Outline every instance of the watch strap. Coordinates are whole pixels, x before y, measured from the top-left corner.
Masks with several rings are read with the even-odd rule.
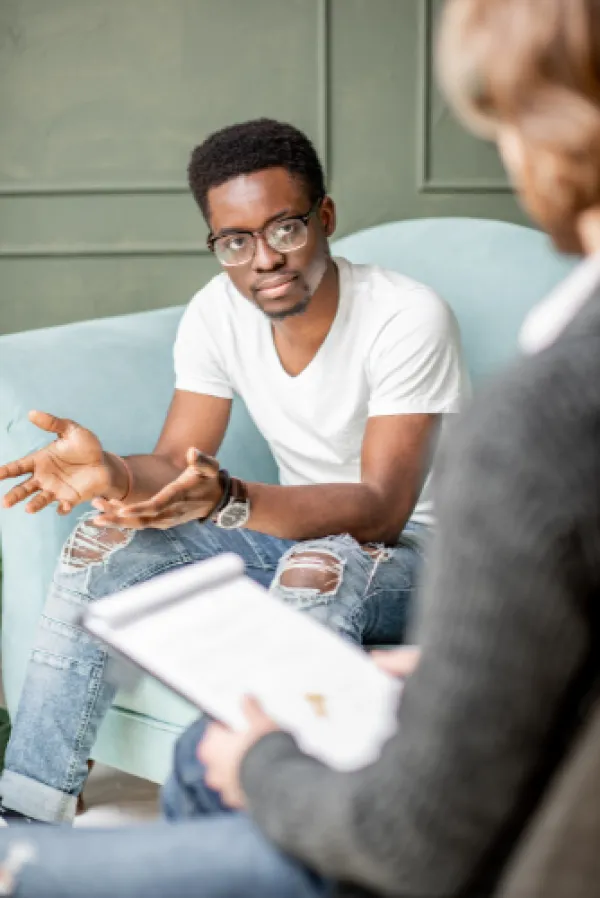
[[[248,517],[249,511],[249,499],[247,489],[245,483],[238,478],[230,477],[229,480],[228,501],[220,508],[215,510],[211,513],[210,518],[216,525],[228,529],[234,529],[239,526],[243,526]],[[245,512],[239,522],[231,525],[226,525],[224,520],[228,509],[244,510]]]
[[[220,500],[207,517],[213,517],[225,508],[230,502],[232,486],[232,479],[227,469],[219,468],[218,479],[222,490],[222,494]]]
[[[212,519],[217,515],[229,504],[231,493],[231,478],[228,471],[225,469],[220,468],[218,472],[218,480],[222,490],[220,499],[207,515],[198,519],[200,523]]]

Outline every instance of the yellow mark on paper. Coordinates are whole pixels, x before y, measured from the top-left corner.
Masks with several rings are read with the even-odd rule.
[[[327,717],[326,697],[322,694],[316,693],[308,693],[304,696],[313,709],[317,717]]]

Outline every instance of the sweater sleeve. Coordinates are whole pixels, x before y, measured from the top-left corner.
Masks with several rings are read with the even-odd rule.
[[[451,895],[492,875],[517,837],[561,753],[564,739],[571,733],[583,694],[590,651],[589,618],[582,597],[590,593],[578,520],[583,519],[600,520],[589,487],[590,421],[581,411],[581,397],[562,386],[549,405],[552,376],[522,371],[527,361],[508,381],[484,392],[464,420],[458,422],[443,460],[437,504],[439,526],[427,569],[416,636],[423,652],[421,663],[404,690],[397,733],[386,745],[377,763],[355,773],[338,773],[303,755],[288,735],[275,734],[258,743],[243,761],[242,780],[252,816],[274,842],[324,875],[366,886],[379,893],[425,898]]]

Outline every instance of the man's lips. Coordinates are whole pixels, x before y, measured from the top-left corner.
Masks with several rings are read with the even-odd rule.
[[[289,293],[293,287],[297,279],[297,275],[287,275],[266,280],[260,283],[254,290],[255,294],[262,299],[275,299],[283,297]]]

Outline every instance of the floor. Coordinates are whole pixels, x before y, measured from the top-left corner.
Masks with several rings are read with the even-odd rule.
[[[156,818],[159,812],[158,805],[158,785],[121,772],[101,764],[95,764],[84,790],[85,812],[77,817],[75,823],[76,827],[87,826],[121,826]]]

